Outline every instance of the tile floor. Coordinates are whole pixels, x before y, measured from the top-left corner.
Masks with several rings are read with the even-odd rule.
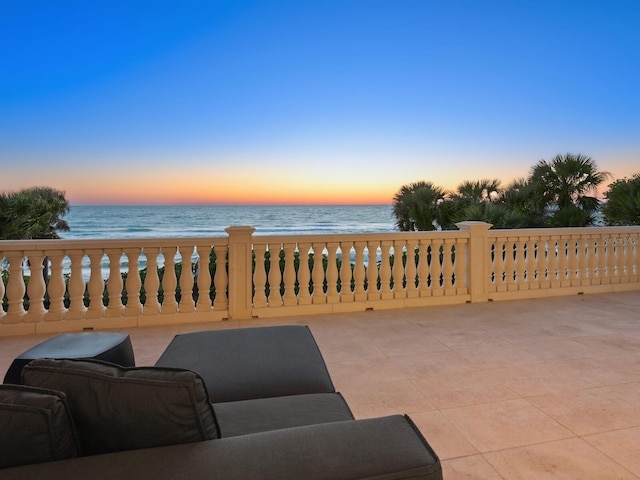
[[[440,456],[446,480],[477,479],[640,479],[640,292],[631,292],[421,308],[245,321],[228,321],[209,324],[129,329],[138,365],[152,365],[175,334],[200,330],[297,323],[310,326],[324,356],[337,389],[344,394],[357,419],[408,412]],[[4,373],[15,356],[46,338],[46,336],[0,338],[0,375]]]

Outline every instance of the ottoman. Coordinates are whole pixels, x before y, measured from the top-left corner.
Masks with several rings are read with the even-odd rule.
[[[23,367],[31,361],[38,358],[68,359],[97,359],[117,364],[127,368],[135,366],[134,355],[129,335],[122,333],[100,332],[86,332],[84,333],[76,333],[62,334],[47,340],[35,346],[18,356],[9,368],[4,379],[4,384],[21,384],[20,378]]]
[[[190,333],[176,336],[158,360],[156,366],[183,368],[196,372],[203,378],[213,402],[226,402],[306,394],[335,393],[335,389],[320,351],[308,327],[304,326],[284,326],[247,328]]]

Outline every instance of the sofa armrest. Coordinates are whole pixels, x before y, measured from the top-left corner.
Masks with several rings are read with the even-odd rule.
[[[68,480],[84,478],[111,480],[115,478],[156,479],[202,479],[229,480],[252,479],[272,480],[293,479],[316,480],[363,480],[367,479],[386,480],[442,480],[440,461],[408,417],[397,415],[382,418],[339,422],[286,429],[194,443],[122,452],[6,469],[1,472],[4,480],[16,480],[42,478]]]

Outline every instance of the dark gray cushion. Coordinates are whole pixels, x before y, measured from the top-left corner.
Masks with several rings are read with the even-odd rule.
[[[149,367],[127,368],[99,361],[38,359],[31,362],[23,370],[22,377],[23,383],[62,391],[66,393],[71,410],[79,431],[84,453],[94,454],[213,439],[218,437],[218,430],[214,413],[204,384],[199,376],[193,372],[185,370]]]
[[[323,394],[309,394],[219,403],[214,405],[222,437],[229,437],[286,428],[340,421],[353,420],[353,415],[340,393],[325,393]]]
[[[13,385],[0,385],[0,468],[76,457],[79,453],[78,443],[71,415],[70,415],[64,393],[38,388]]]
[[[197,372],[203,377],[213,402],[222,402],[313,393],[331,393],[335,390],[320,351],[307,326],[283,326],[235,329],[191,333],[176,336],[157,362],[157,366],[185,368]]]
[[[331,423],[286,429],[209,441],[80,458],[44,465],[33,465],[2,471],[2,480],[33,480],[40,477],[49,480],[83,480],[89,477],[93,480],[133,479],[142,480],[208,479],[217,480],[286,480],[293,479],[316,480],[443,480],[439,459],[408,418],[398,416],[381,418]]]

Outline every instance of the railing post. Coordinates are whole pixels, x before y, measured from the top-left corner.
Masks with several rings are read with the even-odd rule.
[[[252,235],[256,228],[248,226],[231,226],[225,229],[229,237],[229,275],[228,279],[229,319],[251,319],[252,313]]]
[[[466,221],[455,224],[462,231],[469,232],[469,241],[468,254],[466,259],[467,276],[471,303],[488,302],[489,265],[490,258],[489,256],[488,231],[492,225],[484,222],[474,221]]]

